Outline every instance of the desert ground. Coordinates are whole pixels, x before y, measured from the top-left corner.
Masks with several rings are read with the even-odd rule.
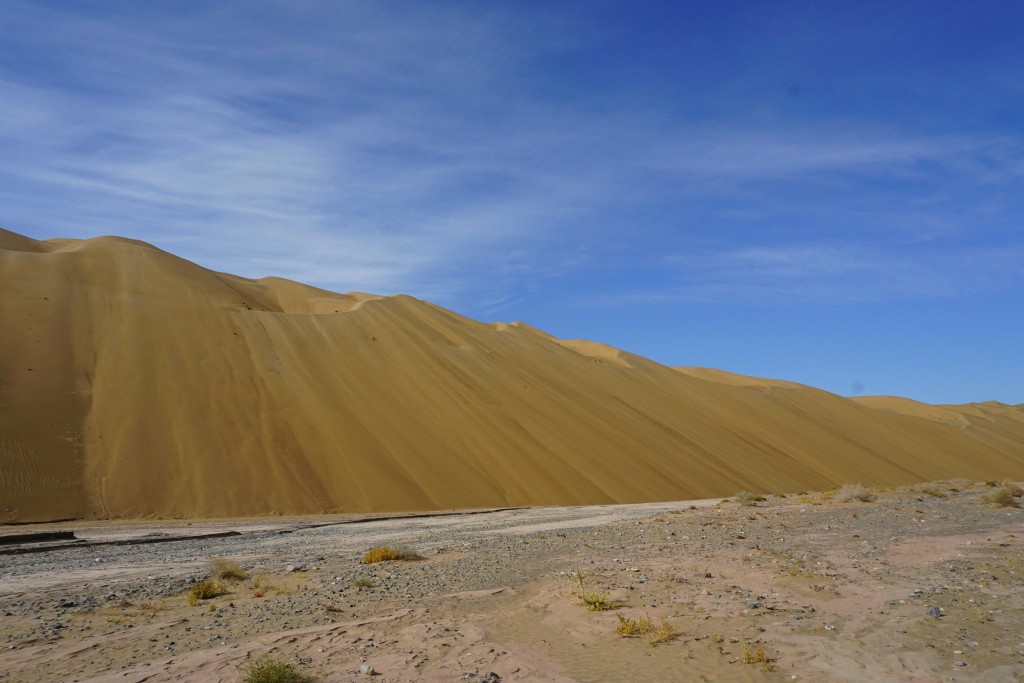
[[[268,655],[324,682],[483,681],[1011,681],[1024,679],[1024,510],[982,502],[991,487],[983,483],[938,482],[883,491],[869,503],[832,493],[793,494],[740,504],[736,499],[630,505],[525,508],[385,518],[349,516],[165,522],[81,522],[3,527],[0,559],[0,681],[241,681],[242,667]],[[246,578],[223,579],[223,596],[189,601],[190,588],[210,577],[212,560],[243,569]],[[364,552],[379,545],[410,547],[421,559],[362,563]],[[648,616],[656,632],[623,637],[616,631],[623,619],[640,624]],[[58,532],[73,532],[74,539],[36,536]],[[603,610],[589,611],[580,598],[584,596]]]

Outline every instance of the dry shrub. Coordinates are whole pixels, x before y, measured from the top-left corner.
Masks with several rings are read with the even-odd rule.
[[[378,546],[370,549],[363,555],[362,562],[366,564],[395,560],[410,561],[422,559],[422,556],[414,550],[405,546]]]
[[[873,502],[876,498],[874,493],[859,484],[846,484],[839,489],[834,498],[837,502],[852,502],[856,501],[865,502]]]
[[[927,482],[918,485],[913,489],[918,493],[919,493],[935,497],[946,497],[946,492],[939,483],[933,482]]]
[[[599,592],[592,591],[588,588],[586,582],[588,575],[578,568],[574,574],[575,585],[572,590],[572,594],[576,597],[577,601],[589,611],[605,611],[613,609],[618,605],[609,599],[609,595],[608,591]]]
[[[746,491],[741,491],[736,496],[736,501],[742,506],[754,506],[758,502],[762,502],[766,500],[765,497]]]
[[[188,593],[188,603],[193,606],[198,605],[200,601],[214,598],[225,594],[228,592],[223,584],[217,580],[204,580],[193,584]]]
[[[267,655],[241,667],[243,683],[312,683],[317,679],[302,672],[294,665],[276,657]]]
[[[260,598],[266,596],[268,592],[272,591],[278,595],[287,595],[295,592],[284,584],[274,584],[267,581],[262,577],[258,576],[249,581],[248,588],[254,591],[253,596]]]
[[[663,620],[657,627],[648,634],[648,643],[652,646],[671,641],[676,638],[677,632],[667,620]]]
[[[743,645],[742,662],[745,664],[760,664],[764,671],[774,671],[774,665],[768,655],[766,647],[763,643],[752,648],[750,641],[745,641]]]
[[[615,630],[622,637],[634,637],[647,636],[648,641],[651,646],[670,641],[676,637],[677,633],[674,628],[667,620],[663,620],[659,625],[655,626],[649,615],[637,620],[624,617],[620,615],[616,615],[619,622]]]
[[[993,489],[990,493],[982,495],[981,498],[984,502],[999,505],[1005,507],[1020,507],[1012,488],[1005,486]]]
[[[653,630],[653,623],[648,615],[638,620],[627,618],[621,615],[616,615],[619,623],[616,628],[618,635],[622,637],[635,637],[649,633]]]
[[[213,558],[209,564],[211,572],[216,579],[235,582],[244,580],[248,578],[247,574],[236,561],[225,558]]]
[[[1006,489],[1010,492],[1012,496],[1017,497],[1024,496],[1024,489],[1016,483],[1011,481],[1004,481],[1001,486]]]

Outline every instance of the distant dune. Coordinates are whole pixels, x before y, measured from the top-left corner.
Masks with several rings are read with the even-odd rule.
[[[196,517],[653,501],[729,495],[743,489],[765,492],[826,489],[848,482],[885,486],[945,478],[1024,478],[1024,407],[992,403],[935,407],[895,398],[848,399],[805,386],[702,369],[674,369],[594,342],[558,340],[525,324],[482,324],[412,297],[337,294],[276,278],[251,280],[208,270],[143,243],[114,237],[40,242],[0,229],[0,521],[117,517]]]

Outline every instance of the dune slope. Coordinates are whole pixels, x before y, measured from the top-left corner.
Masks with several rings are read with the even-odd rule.
[[[558,340],[525,324],[482,324],[412,297],[338,294],[275,278],[250,280],[208,270],[143,243],[119,238],[37,241],[0,230],[0,502],[0,522],[83,517],[192,517],[649,501],[727,495],[742,489],[773,491],[827,488],[850,481],[879,485],[940,478],[1024,478],[1024,409],[997,403],[945,408],[958,419],[940,419],[837,396],[801,385],[712,373],[685,373],[600,344]]]

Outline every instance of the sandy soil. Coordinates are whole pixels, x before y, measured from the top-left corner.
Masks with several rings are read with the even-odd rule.
[[[337,517],[190,523],[79,523],[8,528],[3,535],[70,528],[81,541],[0,544],[0,681],[239,681],[239,666],[269,652],[326,681],[483,681],[491,671],[502,681],[1010,681],[1024,678],[1024,511],[981,503],[986,486],[961,483],[885,492],[874,502],[838,502],[818,494],[769,499],[750,507],[712,501],[642,505],[528,509],[361,522]],[[250,576],[229,586],[229,593],[190,607],[184,594],[193,581],[206,577],[210,558],[234,558]],[[669,623],[675,635],[660,645],[616,635],[619,617]],[[424,559],[361,565],[362,552],[377,544],[409,545]],[[586,591],[605,595],[613,610],[586,611],[573,593],[579,571]],[[235,536],[141,544],[116,542],[195,535],[235,530]],[[359,673],[362,664],[374,668],[373,676]]]

